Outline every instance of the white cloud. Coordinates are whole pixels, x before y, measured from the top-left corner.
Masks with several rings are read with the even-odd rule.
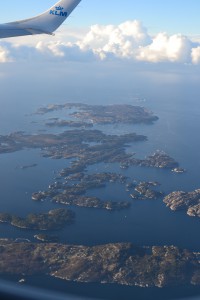
[[[41,42],[37,43],[36,48],[37,52],[38,50],[38,55],[43,55],[44,58],[53,58],[57,60],[72,61],[88,61],[96,59],[94,54],[92,50],[88,50],[86,51],[81,49],[78,45],[71,43],[66,43],[58,41],[59,42],[48,42],[50,43]]]
[[[8,47],[4,46],[1,46],[0,44],[0,63],[10,62],[12,61]]]
[[[137,59],[146,61],[155,62],[168,61],[173,62],[189,62],[190,60],[191,51],[192,45],[191,41],[186,37],[182,35],[175,35],[169,36],[165,33],[160,33],[153,39],[151,44],[145,47],[140,47],[139,49]]]
[[[0,44],[0,62],[5,62],[23,60],[37,60],[87,61],[113,59],[129,59],[135,61],[140,61],[156,63],[163,62],[191,63],[196,64],[200,64],[200,44],[198,41],[194,42],[189,38],[181,34],[171,35],[171,36],[166,33],[159,33],[155,36],[150,36],[147,30],[140,21],[127,21],[118,25],[93,25],[87,32],[84,30],[69,30],[64,27],[53,38],[48,36],[40,36],[10,39],[5,42],[2,40]]]
[[[192,61],[195,65],[196,64],[200,63],[200,46],[197,47],[192,49],[191,58],[192,56]]]
[[[108,54],[113,54],[114,56],[122,58],[126,58],[135,57],[136,50],[141,46],[147,45],[151,40],[150,36],[147,33],[146,29],[142,25],[140,21],[128,21],[123,23],[118,26],[110,25],[104,26],[96,25],[92,26],[90,30],[83,39],[77,42],[77,43],[81,49],[92,49],[95,53],[99,55],[100,58],[106,58]]]

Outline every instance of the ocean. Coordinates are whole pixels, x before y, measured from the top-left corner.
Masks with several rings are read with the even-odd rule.
[[[200,165],[200,139],[198,133],[200,126],[200,92],[198,76],[188,71],[163,73],[160,69],[150,73],[150,70],[131,73],[131,68],[118,68],[116,73],[106,72],[99,66],[89,66],[88,75],[85,79],[83,72],[78,72],[78,67],[74,66],[75,70],[73,74],[67,74],[67,79],[60,78],[59,84],[65,87],[66,93],[54,86],[48,85],[48,92],[39,82],[41,78],[34,77],[36,89],[31,86],[32,78],[26,79],[24,84],[15,78],[11,78],[12,89],[6,91],[6,79],[2,80],[0,84],[1,91],[0,134],[2,135],[17,131],[24,131],[30,133],[42,133],[44,129],[53,132],[60,132],[65,129],[56,128],[50,129],[45,126],[45,120],[51,117],[65,117],[65,112],[58,111],[40,116],[32,114],[39,107],[52,103],[77,102],[91,104],[128,104],[144,106],[153,111],[160,119],[153,124],[123,125],[108,126],[104,125],[94,127],[108,134],[122,134],[132,132],[148,136],[148,141],[132,144],[126,151],[136,152],[136,157],[143,158],[157,150],[163,150],[177,161],[187,172],[180,174],[173,173],[168,170],[137,167],[131,167],[127,170],[121,170],[118,164],[99,164],[88,167],[88,173],[99,172],[119,172],[139,181],[157,181],[161,184],[160,188],[165,194],[178,190],[191,191],[200,187],[199,175]],[[188,217],[184,211],[173,212],[166,207],[162,200],[148,200],[137,202],[130,199],[129,195],[120,184],[114,183],[103,189],[93,190],[89,193],[105,199],[132,201],[132,205],[130,209],[114,212],[82,208],[72,208],[76,213],[76,222],[62,230],[58,233],[61,242],[71,244],[97,245],[113,242],[131,242],[138,245],[174,245],[194,251],[200,251],[199,232],[200,226],[199,219]],[[25,149],[18,152],[0,155],[1,205],[1,211],[13,213],[23,216],[31,212],[41,212],[59,207],[48,201],[41,203],[36,203],[31,200],[32,193],[41,190],[46,190],[49,184],[53,183],[58,172],[70,164],[66,159],[56,160],[42,157],[40,149]],[[151,300],[200,299],[200,287],[182,287],[166,289],[145,289],[111,285],[68,283],[50,278],[42,278],[38,276],[26,279],[28,284],[42,288],[47,288],[51,285],[54,291],[63,291],[69,298],[77,297],[84,299],[88,297],[94,299],[120,299]],[[21,230],[2,223],[0,229],[0,238],[8,237],[13,238],[27,238],[33,241],[35,232]],[[19,166],[37,164],[35,168],[20,169]],[[48,80],[53,82],[53,77]]]

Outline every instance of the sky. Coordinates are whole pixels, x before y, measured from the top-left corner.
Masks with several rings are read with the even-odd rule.
[[[85,61],[128,60],[134,62],[161,63],[171,63],[200,65],[200,20],[199,16],[200,6],[200,1],[194,0],[187,1],[177,0],[160,1],[154,0],[149,1],[145,0],[136,1],[128,0],[119,1],[113,0],[83,0],[63,25],[57,31],[55,37],[51,37],[42,35],[33,37],[23,37],[11,39],[2,39],[0,42],[0,63],[31,60],[72,61]],[[41,1],[37,0],[9,0],[0,11],[0,18],[2,23],[16,20],[31,17],[44,11],[55,4],[55,0],[45,0]]]
[[[200,20],[199,16],[200,6],[200,1],[196,0],[185,1],[181,0],[169,0],[165,1],[151,0],[142,0],[138,1],[130,0],[108,0],[83,0],[74,14],[70,19],[70,26],[89,26],[93,24],[118,24],[128,20],[141,20],[149,29],[154,34],[161,31],[165,31],[171,34],[176,33],[180,33],[188,35],[199,35],[200,31]],[[56,2],[53,0],[11,0],[6,2],[1,1],[5,8],[0,10],[0,19],[2,23],[21,18],[25,18],[41,12],[45,10]]]

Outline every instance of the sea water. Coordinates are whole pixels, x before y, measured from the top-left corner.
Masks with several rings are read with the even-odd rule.
[[[145,142],[133,143],[126,151],[136,152],[136,157],[143,158],[157,150],[163,150],[177,161],[188,171],[182,174],[175,174],[168,170],[136,167],[131,167],[127,170],[121,170],[118,164],[99,164],[88,167],[88,172],[119,172],[126,176],[139,181],[157,181],[161,184],[160,189],[166,194],[176,190],[191,191],[200,187],[199,173],[200,169],[200,140],[198,132],[200,127],[200,91],[198,82],[188,76],[174,74],[161,77],[148,72],[139,76],[129,74],[126,81],[119,76],[112,79],[109,85],[106,79],[101,79],[100,84],[96,77],[92,83],[80,83],[79,92],[73,92],[74,85],[68,82],[67,86],[69,97],[65,97],[58,93],[57,97],[43,93],[44,100],[43,104],[53,103],[80,102],[91,104],[123,104],[142,105],[153,111],[160,119],[153,124],[102,126],[94,127],[110,134],[122,134],[132,132],[146,135],[149,139]],[[126,200],[132,203],[131,209],[115,212],[75,207],[71,208],[76,212],[76,222],[60,231],[55,232],[63,243],[94,245],[115,242],[132,242],[138,245],[174,245],[196,251],[200,249],[199,237],[198,235],[200,227],[199,219],[188,217],[184,211],[173,212],[167,208],[161,199],[155,200],[133,201],[122,185],[114,183],[104,188],[91,191],[91,195],[95,195],[103,199],[122,201]],[[41,203],[36,203],[31,200],[31,194],[40,190],[46,190],[49,184],[54,182],[59,170],[70,165],[66,159],[54,160],[42,157],[40,149],[25,149],[18,152],[0,155],[1,211],[19,214],[21,217],[31,212],[43,212],[59,206],[48,201]],[[114,285],[84,284],[68,283],[51,278],[37,276],[27,280],[30,285],[49,288],[49,281],[54,290],[65,292],[69,299],[73,295],[85,297],[108,299],[132,299],[139,300],[180,299],[194,295],[200,295],[200,288],[190,287],[181,287],[170,289],[145,289],[125,287]],[[30,114],[41,106],[41,95],[39,89],[34,95],[34,104],[32,94],[30,105],[27,105],[27,95],[26,90],[20,96],[10,92],[1,101],[0,134],[8,134],[12,132],[21,130],[30,133],[41,133],[41,129],[50,132],[60,132],[65,129],[50,129],[45,126],[45,121],[52,117],[64,116],[64,112],[57,111],[47,115],[38,116]],[[0,237],[21,238],[27,238],[33,241],[34,231],[26,231],[14,228],[6,224],[1,224],[0,231]],[[34,168],[22,169],[18,166],[37,164]],[[72,83],[74,78],[70,78]],[[120,80],[121,85],[117,84]]]

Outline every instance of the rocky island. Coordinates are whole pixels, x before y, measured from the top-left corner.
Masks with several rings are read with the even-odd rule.
[[[200,217],[200,189],[198,189],[191,192],[187,192],[179,191],[173,192],[166,196],[163,200],[167,207],[174,211],[181,210],[185,210],[189,216],[198,217]]]
[[[70,281],[82,282],[111,283],[130,286],[151,287],[160,287],[160,288],[180,285],[200,285],[200,272],[199,253],[197,253],[171,246],[138,247],[128,243],[109,244],[91,247],[80,245],[70,245],[54,243],[44,243],[16,242],[6,239],[0,239],[0,274],[16,274],[22,276],[40,274],[48,275],[65,280]]]
[[[0,136],[0,153],[8,153],[25,149],[31,149],[38,148],[42,150],[42,157],[49,157],[53,159],[75,159],[69,168],[64,168],[60,173],[63,176],[68,176],[75,173],[84,172],[87,166],[102,162],[107,163],[119,163],[122,168],[127,168],[131,166],[135,166],[159,168],[163,168],[173,170],[179,167],[178,163],[168,155],[162,151],[157,151],[144,159],[140,159],[136,158],[134,153],[127,153],[126,150],[129,144],[146,141],[147,137],[142,135],[138,135],[135,133],[131,133],[120,135],[108,135],[99,130],[93,130],[76,129],[72,130],[69,130],[59,134],[25,134],[22,132],[17,132],[4,136]]]
[[[47,213],[34,214],[32,213],[23,218],[6,213],[0,213],[0,222],[4,223],[8,223],[16,227],[23,228],[21,229],[42,230],[56,230],[60,229],[66,225],[66,224],[70,224],[73,223],[75,216],[74,212],[70,210],[60,209],[53,209],[55,210],[51,210]]]
[[[178,167],[178,163],[171,157],[163,151],[158,151],[160,150],[156,151],[156,152],[149,156],[139,164],[142,166],[154,167],[159,168],[165,168],[173,170]]]
[[[163,193],[159,191],[152,189],[152,187],[157,187],[155,186],[160,185],[156,182],[141,182],[135,186],[135,193],[130,194],[130,196],[134,199],[144,200],[145,199],[157,199],[163,196]]]
[[[70,114],[70,116],[85,122],[89,124],[105,124],[126,123],[132,124],[139,123],[152,123],[158,120],[158,117],[153,115],[151,111],[143,107],[139,106],[135,106],[126,104],[120,105],[116,104],[110,105],[91,105],[79,103],[66,103],[64,104],[54,104],[39,108],[35,114],[41,114],[43,115],[47,113],[59,110],[67,110],[76,109],[78,110]],[[60,124],[56,122],[52,125]]]
[[[182,173],[186,171],[178,166],[180,165],[171,157],[166,153],[163,151],[157,150],[151,155],[150,155],[143,159],[137,159],[133,154],[132,157],[124,157],[124,159],[121,159],[120,163],[120,167],[123,169],[125,169],[131,166],[151,167],[156,168],[168,169],[176,173]]]
[[[110,210],[117,210],[126,209],[130,207],[131,203],[127,201],[120,201],[102,200],[97,197],[93,197],[85,195],[88,191],[92,189],[96,189],[105,187],[108,182],[113,183],[119,182],[125,185],[127,179],[124,175],[109,172],[107,173],[96,173],[92,174],[78,173],[73,174],[66,177],[64,182],[58,181],[53,184],[49,185],[49,189],[46,191],[42,191],[36,192],[32,194],[32,200],[37,201],[41,201],[46,199],[50,199],[53,202],[60,204],[77,206],[82,207],[103,209]]]
[[[115,201],[105,201],[101,200],[97,197],[78,196],[63,194],[58,194],[52,198],[52,202],[54,202],[60,204],[78,206],[82,207],[93,208],[104,209],[113,211],[116,210],[120,210],[129,208],[131,204],[127,201],[123,201],[119,202]]]
[[[46,242],[48,242],[51,243],[49,242],[54,243],[58,243],[59,239],[57,236],[53,236],[45,234],[37,234],[33,236],[35,237],[34,238],[40,241],[48,243]]]
[[[24,170],[35,167],[37,167],[37,165],[35,162],[34,164],[24,165],[18,166],[14,169],[19,169]]]
[[[48,190],[36,192],[32,194],[32,200],[37,201],[42,201],[48,199],[55,203],[82,207],[103,209],[110,210],[120,210],[129,208],[132,204],[128,201],[102,200],[98,197],[87,196],[87,192],[92,189],[96,189],[103,188],[110,184],[118,182],[124,186],[125,191],[130,192],[133,188],[135,192],[130,194],[131,198],[140,200],[145,199],[157,199],[163,196],[163,192],[155,190],[160,184],[157,182],[138,182],[134,178],[134,180],[120,174],[109,172],[107,172],[88,174],[81,172],[70,175],[66,177],[64,182],[58,181],[50,185],[49,186]]]

